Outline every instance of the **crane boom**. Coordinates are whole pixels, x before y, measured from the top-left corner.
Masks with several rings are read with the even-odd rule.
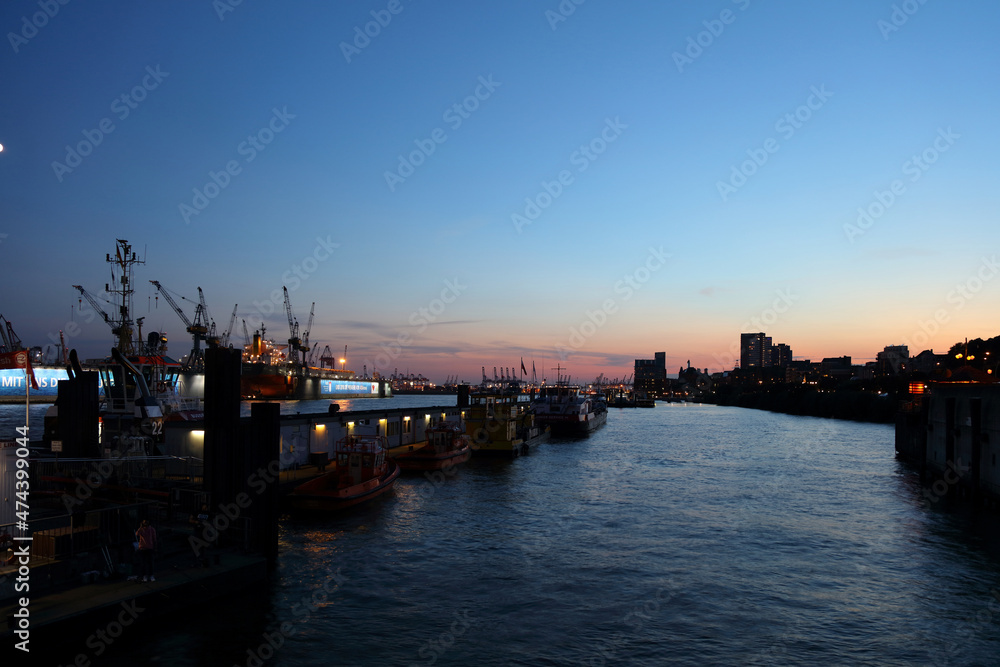
[[[224,347],[228,347],[231,335],[236,321],[237,315],[238,303],[234,307],[229,324],[226,330],[222,335],[221,344]]]
[[[186,332],[192,335],[193,347],[184,365],[187,368],[203,369],[204,361],[204,356],[201,346],[201,341],[206,339],[209,329],[206,325],[203,317],[204,309],[202,303],[196,304],[194,323],[189,319],[162,285],[158,281],[152,280],[150,281],[164,297],[167,302],[178,315],[186,325]],[[202,292],[199,287],[199,294]]]
[[[109,324],[109,326],[113,326],[111,318],[103,309],[92,295],[80,285],[73,285],[90,304],[103,318],[105,322]]]
[[[178,315],[182,320],[186,326],[188,331],[190,331],[192,327],[192,323],[170,295],[162,286],[159,281],[153,280],[148,281],[155,286],[159,292],[163,295],[165,299],[171,307]],[[76,287],[82,291],[82,288],[75,286]]]
[[[290,335],[288,342],[288,346],[289,358],[298,361],[298,352],[302,350],[302,345],[298,335],[299,327],[293,316],[289,293],[286,287],[283,286],[284,296],[284,304],[288,320]]]

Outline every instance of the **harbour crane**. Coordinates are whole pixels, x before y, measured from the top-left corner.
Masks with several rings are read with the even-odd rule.
[[[310,351],[307,358],[307,365],[311,367],[313,366],[315,354],[318,347],[318,342],[313,344],[313,346]]]
[[[336,360],[332,353],[332,351],[328,345],[326,345],[319,358],[321,368],[330,368],[335,369],[336,364]]]
[[[202,288],[199,286],[197,289],[199,296],[199,305],[203,314],[204,321],[209,324],[209,330],[206,339],[207,344],[212,347],[217,347],[220,343],[220,338],[217,333],[216,324],[214,320],[210,315],[204,296]]]
[[[300,349],[303,353],[303,362],[308,364],[308,360],[306,356],[310,351],[309,342],[310,331],[314,320],[315,302],[313,302],[311,306],[310,313],[304,333],[302,337],[302,344]]]
[[[242,324],[244,340],[244,350],[250,347],[252,343],[248,330],[245,319],[243,319]]]
[[[193,347],[184,365],[185,368],[204,369],[204,353],[202,349],[201,342],[206,339],[210,329],[206,324],[207,319],[204,310],[203,301],[196,306],[193,323],[180,308],[164,287],[158,281],[152,280],[150,281],[164,297],[167,302],[183,321],[186,326],[186,331],[192,335],[193,341]],[[201,288],[198,293],[201,294]]]
[[[222,347],[229,347],[231,334],[233,330],[237,316],[238,303],[234,307],[229,324],[226,330],[223,334],[220,342]]]
[[[298,362],[298,353],[302,348],[302,343],[299,337],[299,325],[293,314],[288,290],[283,285],[284,297],[284,304],[287,316],[289,326],[290,336],[288,340],[289,359]]]
[[[111,327],[113,335],[120,337],[120,331],[111,318],[98,303],[96,298],[80,285],[73,285],[73,287],[79,291],[83,298],[85,298],[94,310],[103,317],[104,321]]]

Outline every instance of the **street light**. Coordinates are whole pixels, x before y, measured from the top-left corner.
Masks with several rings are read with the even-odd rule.
[[[344,370],[345,369],[346,359],[341,357],[340,362],[342,365],[342,370]]]

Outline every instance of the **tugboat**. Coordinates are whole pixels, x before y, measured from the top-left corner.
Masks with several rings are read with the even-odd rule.
[[[402,470],[417,471],[439,470],[445,468],[450,468],[466,461],[471,457],[471,450],[469,438],[464,432],[460,425],[450,422],[440,422],[426,431],[427,441],[424,445],[393,457]]]
[[[579,387],[558,384],[550,387],[543,387],[538,398],[532,403],[539,423],[550,426],[553,433],[558,435],[585,436],[607,422],[607,403],[603,396],[587,394],[581,391]]]
[[[471,446],[476,455],[494,455],[513,457],[528,453],[531,447],[546,440],[550,434],[550,429],[537,423],[529,396],[516,388],[489,387],[470,394],[470,403],[465,417],[466,431],[472,442]]]
[[[297,486],[286,498],[293,509],[312,511],[337,511],[376,498],[392,489],[400,473],[400,467],[386,456],[385,437],[368,435],[350,435],[339,440],[335,448],[335,470]]]

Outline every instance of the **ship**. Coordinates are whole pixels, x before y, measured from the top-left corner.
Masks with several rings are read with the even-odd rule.
[[[471,446],[475,456],[492,455],[512,458],[528,453],[532,447],[546,440],[550,434],[549,428],[536,422],[529,395],[521,391],[515,382],[508,385],[496,385],[484,386],[469,394],[469,402],[465,417],[466,431],[472,442]],[[460,391],[460,405],[463,396]]]
[[[584,392],[578,387],[560,384],[541,388],[539,395],[532,403],[539,423],[550,426],[554,435],[585,436],[606,423],[607,417],[607,401],[601,392],[592,393]]]

